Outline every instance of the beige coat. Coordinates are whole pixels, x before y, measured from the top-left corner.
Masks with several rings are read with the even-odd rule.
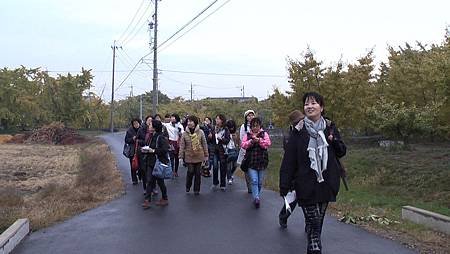
[[[190,134],[190,130],[186,127],[185,131],[180,139],[180,158],[184,158],[185,163],[199,163],[204,161],[208,156],[208,149],[206,139],[204,132],[200,129],[198,125],[197,125],[193,133],[196,134],[199,140],[199,145],[198,149],[194,151],[192,143],[192,139]]]

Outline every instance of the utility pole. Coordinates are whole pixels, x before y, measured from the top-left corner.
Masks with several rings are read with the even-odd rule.
[[[110,131],[113,132],[114,132],[113,116],[114,108],[114,83],[115,65],[115,53],[118,48],[116,45],[116,41],[114,39],[114,43],[112,47],[111,47],[113,50],[113,59],[112,78],[112,87],[111,92],[112,92],[111,96],[110,113]]]
[[[143,118],[142,114],[144,113],[142,112],[143,110],[142,93],[140,96],[140,117],[141,121]]]
[[[193,99],[193,86],[191,81],[190,95],[191,97],[190,101],[191,100],[192,103]]]
[[[158,2],[160,0],[155,0],[155,4],[154,23],[154,33],[153,54],[153,86],[152,107],[152,112],[154,116],[157,112],[158,98],[158,79],[157,58],[157,36],[158,18],[157,20]]]
[[[246,97],[245,96],[245,88],[243,84],[241,91],[242,89],[242,98]]]

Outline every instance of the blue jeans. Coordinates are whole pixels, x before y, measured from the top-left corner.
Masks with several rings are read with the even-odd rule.
[[[251,180],[252,195],[254,199],[258,199],[260,198],[260,194],[263,182],[264,174],[264,170],[257,170],[250,168],[248,170],[248,174]]]

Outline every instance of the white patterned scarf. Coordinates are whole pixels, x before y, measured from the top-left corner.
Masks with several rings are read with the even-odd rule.
[[[311,120],[306,117],[304,119],[305,126],[310,136],[307,151],[309,152],[309,156],[311,163],[310,167],[315,171],[317,177],[317,181],[320,183],[324,181],[323,176],[323,172],[327,169],[328,153],[327,149],[328,145],[324,132],[326,127],[326,123],[325,119],[321,116],[320,120],[315,123]]]

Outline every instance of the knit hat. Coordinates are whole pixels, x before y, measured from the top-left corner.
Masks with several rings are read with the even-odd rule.
[[[299,110],[296,110],[292,111],[288,116],[290,125],[291,124],[295,124],[304,118],[304,114],[300,111]]]
[[[251,114],[256,115],[254,111],[252,110],[247,110],[246,112],[245,110],[244,117],[245,118],[246,118],[248,114],[253,113]]]

